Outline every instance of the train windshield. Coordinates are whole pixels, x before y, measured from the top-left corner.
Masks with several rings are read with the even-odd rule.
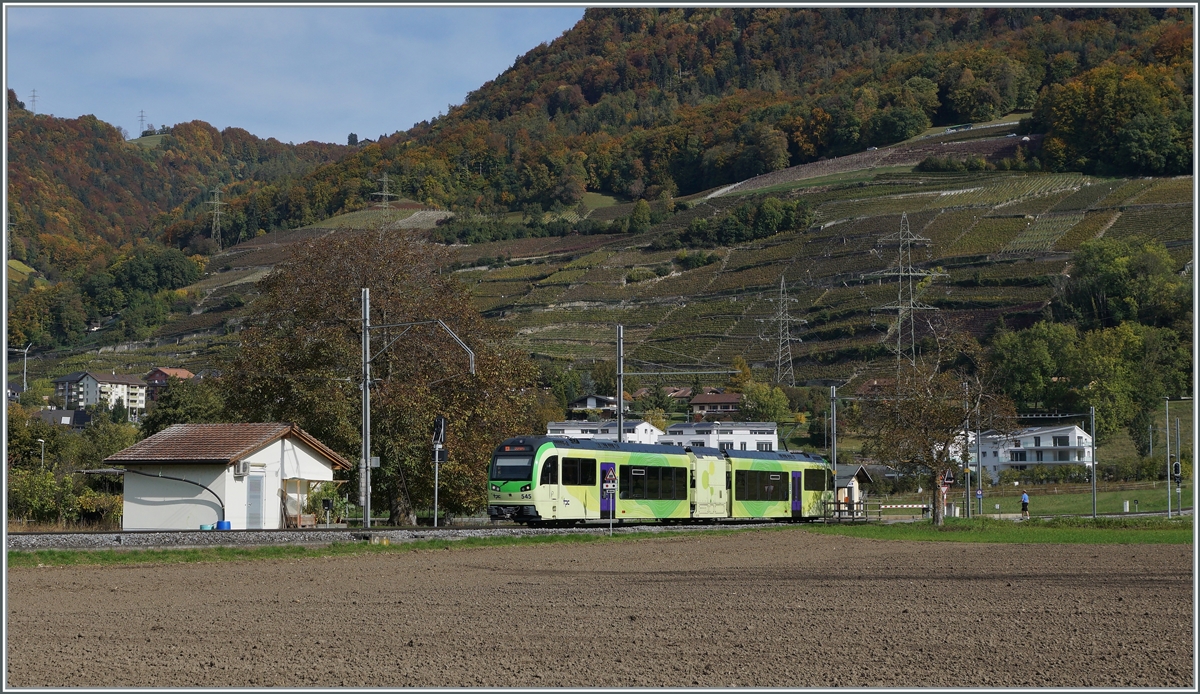
[[[500,481],[527,481],[532,479],[533,456],[510,455],[500,454],[493,458],[489,479]]]

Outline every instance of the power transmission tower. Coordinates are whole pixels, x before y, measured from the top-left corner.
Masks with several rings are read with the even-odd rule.
[[[380,196],[383,200],[377,206],[382,208],[384,212],[383,217],[383,221],[380,228],[380,233],[381,239],[383,231],[390,225],[391,214],[390,198],[400,196],[390,193],[388,187],[389,181],[387,173],[385,171],[382,178],[378,179],[382,186],[382,190],[378,192],[373,193],[374,196]]]
[[[36,89],[33,89],[30,97],[31,101],[31,112],[36,115],[36,106],[37,94]]]
[[[791,337],[790,328],[793,323],[806,324],[805,320],[795,320],[790,318],[789,304],[797,300],[788,298],[784,278],[781,274],[778,299],[767,299],[777,303],[775,314],[769,322],[775,324],[776,356],[776,367],[775,382],[781,384],[785,383],[794,387],[795,383],[792,359],[791,343],[801,339]],[[761,339],[769,339],[764,334]]]
[[[144,109],[140,110],[139,117],[139,126],[138,137],[141,137],[145,130],[145,120]]]
[[[897,370],[906,357],[912,366],[916,364],[915,329],[915,312],[923,310],[936,310],[936,308],[916,300],[914,286],[921,278],[946,277],[946,273],[915,268],[912,263],[911,248],[914,243],[928,243],[929,239],[913,234],[910,230],[906,213],[902,213],[899,233],[884,236],[880,239],[881,243],[898,243],[898,257],[895,267],[867,274],[873,277],[898,277],[897,298],[895,302],[874,308],[873,311],[893,311],[897,312],[895,350],[897,357]],[[908,342],[907,348],[905,344],[906,337]]]
[[[220,198],[221,193],[220,189],[213,189],[212,193],[214,198],[208,202],[213,208],[212,228],[210,236],[215,241],[218,251],[221,250],[222,245],[221,241],[220,228],[221,207],[228,204],[221,201]]]

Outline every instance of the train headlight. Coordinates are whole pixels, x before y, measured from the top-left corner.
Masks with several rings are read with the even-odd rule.
[[[526,492],[531,490],[532,486],[531,484],[526,484],[520,488],[521,493],[522,492]]]
[[[495,484],[491,484],[489,488],[493,491],[499,491],[501,490],[500,486]]]

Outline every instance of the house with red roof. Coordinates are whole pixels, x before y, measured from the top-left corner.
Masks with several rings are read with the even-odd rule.
[[[273,529],[311,525],[316,521],[305,509],[310,492],[323,483],[333,480],[334,469],[349,470],[350,463],[300,427],[286,423],[226,423],[218,424],[176,424],[107,458],[104,462],[124,469],[124,499],[123,530],[195,530],[227,520],[233,529]]]
[[[194,378],[194,374],[187,369],[172,367],[156,367],[146,374],[144,378],[146,385],[146,396],[148,401],[156,401],[161,390],[166,387],[169,378],[176,378],[182,380],[188,380]]]

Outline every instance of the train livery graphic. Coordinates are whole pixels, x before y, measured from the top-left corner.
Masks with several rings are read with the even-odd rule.
[[[488,514],[493,520],[507,519],[532,525],[568,525],[589,520],[681,521],[703,519],[752,519],[815,520],[823,515],[823,503],[834,500],[832,467],[821,457],[801,452],[770,452],[662,445],[618,443],[610,441],[531,436],[507,439],[497,447],[490,465],[488,487]]]

